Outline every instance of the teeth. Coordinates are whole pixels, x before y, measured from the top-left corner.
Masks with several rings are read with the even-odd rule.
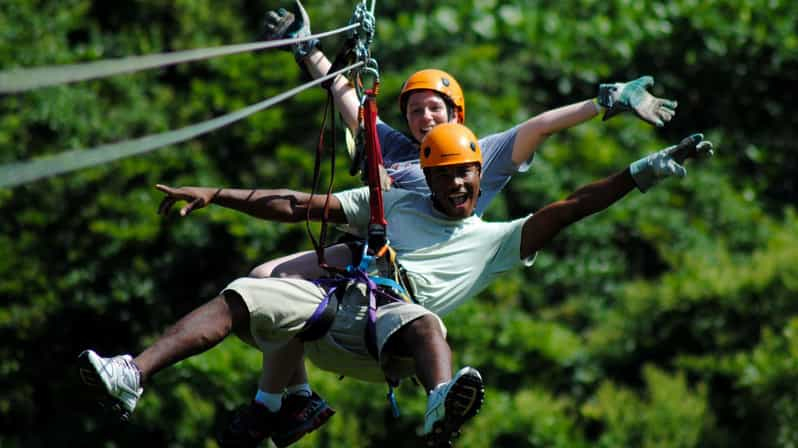
[[[467,198],[468,197],[464,194],[459,194],[455,195],[450,195],[449,197],[450,201],[456,205],[460,205],[466,202]]]

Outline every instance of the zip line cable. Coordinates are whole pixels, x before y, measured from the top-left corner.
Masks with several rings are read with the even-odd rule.
[[[274,40],[157,54],[105,60],[67,65],[12,69],[0,72],[0,94],[22,92],[37,88],[105,77],[148,69],[245,52],[290,45],[313,39],[318,39],[350,31],[350,39],[356,39],[359,48],[369,43],[373,32],[373,13],[375,0],[372,1],[370,14],[357,13],[367,7],[363,0],[347,26],[333,30],[300,38]],[[9,187],[151,151],[172,144],[182,142],[218,129],[269,107],[312,87],[333,79],[339,75],[367,65],[365,58],[368,54],[366,49],[356,62],[346,67],[270,98],[225,115],[179,129],[85,149],[71,150],[38,159],[0,165],[0,188]]]
[[[353,23],[341,28],[301,38],[286,39],[189,50],[157,54],[66,65],[47,66],[25,69],[12,69],[0,72],[0,94],[16,93],[43,87],[69,83],[155,68],[239,53],[295,44],[312,39],[318,39],[342,33],[360,27],[361,23]]]
[[[140,154],[172,144],[182,142],[225,126],[267,108],[301,92],[360,66],[365,64],[361,61],[280,94],[232,113],[176,130],[115,143],[102,145],[88,149],[70,150],[50,157],[24,162],[13,163],[0,166],[0,188],[11,187],[43,178],[97,165],[127,157]]]

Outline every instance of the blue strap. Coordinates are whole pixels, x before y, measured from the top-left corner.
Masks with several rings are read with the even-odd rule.
[[[364,272],[368,272],[368,266],[372,263],[373,257],[368,254],[368,243],[364,242],[361,256],[359,265],[356,269],[351,265],[347,267],[347,271],[348,270],[358,269]]]
[[[400,297],[404,301],[410,303],[414,303],[410,296],[405,289],[399,283],[392,279],[383,277],[375,276],[370,277],[377,285],[389,287],[394,290]]]
[[[374,259],[374,257],[368,254],[368,244],[364,242],[359,265],[356,267],[350,264],[346,269],[348,273],[352,273],[359,271],[363,273],[375,283],[381,286],[385,286],[393,289],[402,300],[409,303],[416,303],[414,299],[407,291],[404,287],[394,280],[386,277],[374,276],[370,276],[367,274],[369,266]]]
[[[387,398],[391,406],[392,414],[397,419],[400,415],[400,411],[393,386],[389,381],[388,386],[389,390],[388,391]]]

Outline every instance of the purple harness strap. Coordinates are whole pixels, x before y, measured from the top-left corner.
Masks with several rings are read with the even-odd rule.
[[[307,342],[317,340],[324,336],[330,329],[335,319],[339,304],[336,292],[340,283],[331,281],[336,279],[320,279],[313,282],[315,284],[325,288],[326,293],[323,299],[297,335],[300,340]]]
[[[405,301],[378,287],[377,283],[362,269],[355,268],[349,270],[345,276],[317,279],[312,282],[324,288],[326,293],[322,301],[308,320],[299,334],[300,339],[307,341],[315,340],[321,338],[330,328],[338,307],[338,298],[343,297],[336,294],[340,288],[346,288],[352,283],[362,283],[366,285],[368,299],[367,310],[367,321],[365,329],[365,345],[370,354],[375,360],[380,359],[376,339],[376,326],[378,302],[377,297],[387,301],[402,302]]]
[[[368,297],[367,320],[364,335],[365,345],[370,354],[375,360],[379,360],[379,353],[377,345],[376,332],[377,308],[378,308],[377,295],[389,301],[406,303],[405,301],[381,289],[377,285],[364,270],[357,268],[349,269],[346,276],[318,279],[312,282],[327,290],[324,298],[303,328],[300,334],[308,333],[316,339],[321,338],[328,331],[334,320],[336,314],[332,313],[332,318],[326,317],[331,315],[329,310],[333,308],[337,311],[338,301],[335,294],[341,287],[348,288],[351,283],[362,283],[366,285]],[[389,388],[387,396],[394,416],[398,417],[400,413],[394,390],[398,385],[398,381],[386,378]],[[334,306],[330,305],[334,301]]]

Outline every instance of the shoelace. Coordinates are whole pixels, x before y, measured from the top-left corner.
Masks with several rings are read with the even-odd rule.
[[[135,381],[140,384],[140,373],[137,367],[130,359],[123,357],[113,358],[108,362],[104,364],[102,368],[109,376],[114,377],[118,374],[125,380],[130,377],[124,373],[129,370],[134,371],[136,376]],[[131,393],[137,396],[139,384],[130,385],[127,381],[119,381],[115,385],[123,390]]]

